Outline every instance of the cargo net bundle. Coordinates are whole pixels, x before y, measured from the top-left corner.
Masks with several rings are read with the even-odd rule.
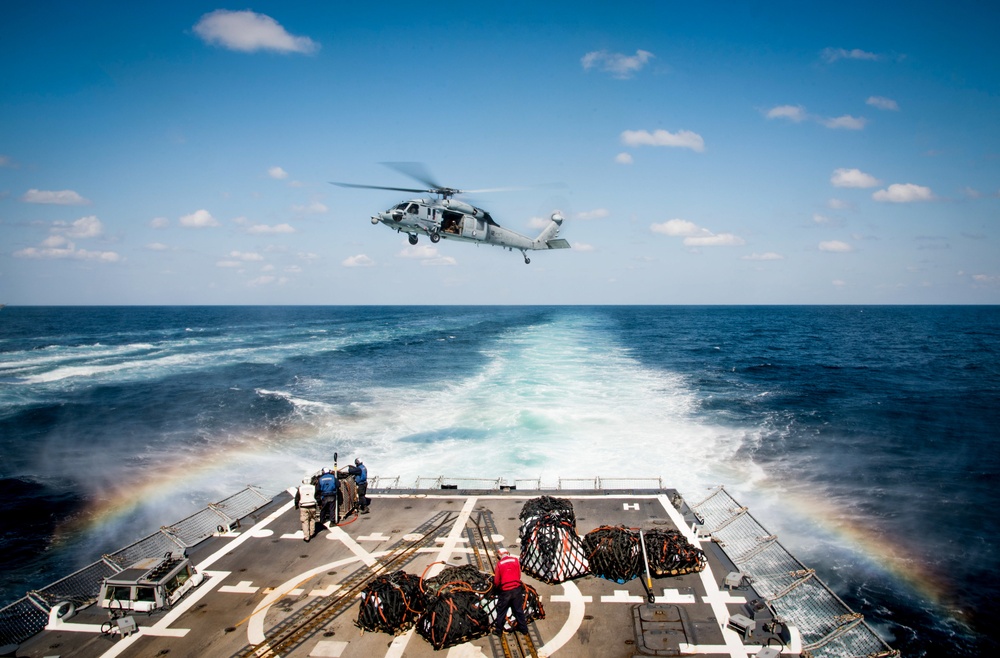
[[[650,572],[655,577],[674,576],[700,572],[704,570],[707,562],[706,556],[702,550],[694,546],[677,530],[664,530],[654,529],[643,533],[645,542]]]
[[[392,634],[398,634],[407,630],[415,624],[419,616],[425,610],[425,597],[421,589],[421,577],[401,571],[378,576],[362,591],[359,612],[355,625],[365,631],[379,631]]]
[[[521,550],[520,560],[523,570],[539,580],[549,584],[556,584],[587,575],[589,568],[584,546],[576,532],[575,516],[571,502],[565,499],[544,496],[527,501],[524,505],[519,516],[521,523],[519,535]]]
[[[416,632],[438,650],[478,639],[491,633],[495,625],[498,600],[498,593],[494,590],[492,577],[469,565],[447,567],[434,577],[423,580],[423,594],[426,598],[425,608],[416,622]],[[544,618],[544,612],[537,591],[525,583],[524,613],[527,622]],[[507,612],[505,627],[509,629],[516,623],[511,612]]]
[[[706,558],[702,550],[694,546],[677,530],[651,530],[643,533],[641,539],[638,531],[621,526],[602,526],[588,533],[583,540],[592,573],[600,577],[622,583],[632,580],[641,574],[644,568],[641,541],[645,542],[650,575],[658,578],[699,572],[705,569]]]
[[[642,570],[642,551],[638,533],[623,526],[601,526],[586,534],[583,541],[590,567],[590,572],[597,576],[620,583],[625,583],[639,576]]]

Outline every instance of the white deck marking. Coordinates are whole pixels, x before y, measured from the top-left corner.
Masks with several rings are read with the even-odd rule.
[[[395,637],[389,646],[387,653],[385,654],[386,658],[402,658],[407,644],[415,631],[413,627],[406,632]]]
[[[663,596],[658,596],[654,599],[656,603],[676,604],[694,604],[696,601],[696,597],[692,594],[680,594],[679,590],[675,589],[663,589]]]
[[[705,569],[698,574],[707,594],[702,600],[710,604],[714,615],[721,630],[726,644],[718,646],[709,651],[704,647],[689,645],[692,653],[727,653],[734,658],[746,658],[748,652],[737,633],[727,627],[730,614],[725,603],[732,602],[737,598],[723,593],[718,587],[710,566],[706,563]],[[682,515],[675,509],[664,493],[657,496],[662,506],[677,528],[681,529],[690,543],[700,548],[702,544],[701,540],[688,529]]]
[[[568,581],[563,584],[564,594],[558,597],[554,596],[549,597],[551,601],[569,602],[570,608],[565,622],[559,632],[537,651],[541,655],[551,656],[575,636],[583,620],[586,606],[585,604],[592,601],[592,596],[583,596],[578,587],[573,581]]]
[[[450,648],[447,654],[447,658],[478,658],[485,655],[480,647],[467,642]]]
[[[340,658],[350,642],[325,640],[320,640],[309,654],[309,658]]]
[[[369,567],[374,567],[377,563],[376,559],[367,551],[363,548],[340,527],[336,525],[330,532],[329,538],[336,539],[340,541],[350,550],[361,559]]]
[[[458,549],[459,542],[468,540],[462,536],[469,518],[478,500],[476,496],[471,496],[466,499],[461,511],[443,542],[442,548],[433,562],[446,562],[457,551],[467,552],[466,548]],[[385,658],[402,658],[406,647],[413,633],[413,628],[410,631],[397,637],[390,645]],[[423,578],[432,578],[443,570],[445,564],[432,564]]]
[[[196,569],[200,571],[207,569],[218,560],[225,556],[242,543],[254,537],[257,532],[263,529],[274,520],[286,512],[294,506],[294,501],[290,501],[279,508],[259,523],[255,525],[253,531],[244,533],[232,541],[225,544],[221,549],[217,551],[197,565]]]
[[[322,589],[314,589],[309,592],[309,596],[322,597],[326,597],[330,596],[337,590],[341,588],[341,585],[337,584],[332,584]]]
[[[623,503],[623,511],[638,511],[640,508],[640,503]]]
[[[373,541],[378,542],[387,541],[392,538],[380,532],[376,532],[369,535],[362,535],[357,537],[357,541]]]
[[[251,581],[241,581],[236,585],[221,586],[219,589],[220,592],[229,593],[233,593],[252,594],[257,592],[260,588],[251,585]]]
[[[601,596],[601,603],[643,603],[647,600],[645,597],[630,595],[627,590],[615,590],[612,596],[605,595]]]

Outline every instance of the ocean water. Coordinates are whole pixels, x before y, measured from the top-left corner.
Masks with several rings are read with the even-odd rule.
[[[997,429],[1000,425],[1000,307],[847,307],[8,307],[0,313],[0,603],[4,604],[251,483],[275,491],[291,485],[306,472],[360,455],[373,473],[414,482],[417,476],[538,478],[551,484],[561,477],[659,476],[695,503],[721,483],[905,656],[980,656],[998,652],[993,623],[1000,610]]]

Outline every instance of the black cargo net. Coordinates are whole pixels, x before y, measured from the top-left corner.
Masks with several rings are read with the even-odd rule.
[[[375,578],[363,592],[356,626],[364,630],[399,634],[415,626],[416,632],[438,650],[482,638],[494,630],[499,593],[493,589],[493,577],[469,565],[445,567],[436,577],[425,579],[400,571]],[[527,622],[545,618],[544,610],[537,591],[525,583],[524,611]],[[511,630],[517,622],[510,610],[506,615],[505,628]]]
[[[576,531],[574,510],[569,500],[543,496],[525,502],[520,515],[522,523],[520,528],[521,564],[524,571],[537,579],[550,584],[556,584],[587,575],[588,563],[584,547]]]
[[[590,567],[590,572],[597,576],[620,583],[624,583],[637,577],[643,569],[642,560],[642,552],[638,533],[623,526],[602,526],[586,534],[583,541]]]
[[[420,577],[400,571],[376,577],[362,592],[358,617],[355,625],[366,631],[379,631],[394,634],[398,634],[411,628],[425,608],[425,598],[420,588]]]
[[[660,577],[681,575],[703,571],[706,565],[706,557],[702,550],[694,546],[677,530],[662,530],[654,529],[643,533],[648,559],[649,568],[653,577]]]

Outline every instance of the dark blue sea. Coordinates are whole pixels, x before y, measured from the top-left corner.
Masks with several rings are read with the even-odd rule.
[[[340,455],[363,458],[373,473],[413,482],[419,476],[535,478],[554,484],[558,477],[660,476],[695,503],[721,483],[905,656],[984,656],[998,652],[1000,509],[1000,307],[844,307],[6,307],[0,313],[0,602],[7,603],[250,483],[277,492]]]

